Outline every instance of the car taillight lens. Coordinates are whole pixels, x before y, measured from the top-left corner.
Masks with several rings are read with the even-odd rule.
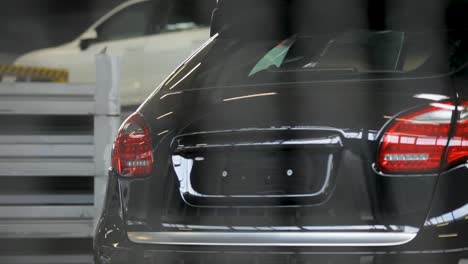
[[[434,173],[438,171],[447,146],[451,123],[452,115],[456,107],[449,103],[433,103],[428,107],[400,116],[393,121],[384,132],[381,142],[376,164],[379,171],[388,174],[415,174]],[[460,155],[457,151],[453,156]]]
[[[121,127],[114,143],[112,157],[112,166],[115,171],[122,176],[129,177],[143,177],[149,175],[152,169],[153,163],[153,152],[149,128],[141,115],[137,113],[130,116]]]
[[[450,140],[447,152],[447,158],[446,163],[448,167],[452,167],[463,163],[468,160],[468,101],[464,101],[458,108],[458,117],[456,126],[453,134]]]

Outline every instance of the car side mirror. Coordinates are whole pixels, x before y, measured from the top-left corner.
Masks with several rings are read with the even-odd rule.
[[[93,29],[91,29],[87,31],[80,37],[80,43],[79,43],[81,51],[82,50],[86,50],[98,37],[97,31]]]

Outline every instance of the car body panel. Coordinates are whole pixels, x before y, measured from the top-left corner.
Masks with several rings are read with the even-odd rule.
[[[153,93],[137,111],[149,128],[154,158],[151,174],[144,177],[121,175],[111,168],[109,176],[109,201],[96,236],[96,258],[118,263],[119,256],[137,261],[153,263],[178,261],[211,262],[297,263],[462,263],[467,257],[466,226],[468,197],[462,186],[466,186],[468,169],[465,162],[449,170],[441,166],[436,172],[396,174],[381,172],[376,165],[382,139],[389,127],[403,116],[434,105],[449,105],[448,123],[453,130],[457,117],[457,109],[466,92],[466,64],[462,63],[450,70],[442,66],[444,58],[451,58],[445,42],[453,32],[431,31],[428,38],[418,30],[416,53],[428,46],[433,47],[438,59],[419,58],[433,66],[430,70],[367,70],[364,63],[360,69],[314,69],[319,62],[289,68],[281,64],[299,62],[304,56],[287,56],[295,42],[305,49],[321,41],[310,36],[303,37],[311,41],[300,42],[300,35],[277,38],[275,43],[265,43],[248,34],[233,40],[220,33],[215,35],[170,75]],[[354,44],[353,34],[366,37],[396,33],[389,31],[355,31],[327,41],[321,56],[334,49],[333,43]],[[347,57],[346,52],[336,52],[331,63]],[[396,32],[400,40],[412,36]],[[101,237],[106,232],[115,233],[113,238]],[[369,57],[363,55],[356,58],[365,62]],[[351,53],[360,48],[351,45]]]
[[[154,172],[154,176],[144,180],[130,181],[122,180],[122,187],[132,193],[138,190],[139,195],[122,197],[128,221],[141,220],[140,213],[181,207],[194,210],[185,217],[174,211],[166,224],[182,224],[188,220],[190,224],[211,226],[225,222],[222,215],[236,213],[231,209],[225,207],[247,207],[264,206],[269,204],[251,204],[256,198],[244,197],[247,202],[242,205],[240,196],[234,201],[213,205],[224,208],[211,209],[201,204],[193,204],[181,198],[190,190],[176,187],[182,179],[168,154],[172,152],[172,160],[178,155],[172,143],[180,136],[198,133],[199,137],[194,139],[192,145],[209,147],[210,140],[220,140],[218,134],[224,134],[228,145],[232,146],[234,138],[240,137],[239,132],[251,138],[256,134],[276,130],[274,139],[282,142],[286,139],[308,140],[319,138],[339,137],[343,145],[332,159],[335,163],[332,178],[333,188],[323,197],[304,206],[313,206],[297,209],[303,214],[315,215],[315,220],[309,219],[311,225],[326,226],[332,221],[337,225],[372,225],[391,225],[417,227],[424,222],[433,188],[437,178],[431,175],[406,179],[385,177],[375,173],[372,167],[375,148],[379,144],[378,129],[387,122],[386,116],[393,116],[403,109],[425,103],[422,99],[410,98],[414,95],[423,92],[416,89],[408,92],[408,87],[423,87],[426,92],[440,93],[444,89],[448,92],[448,86],[439,86],[439,80],[423,80],[426,85],[414,85],[419,81],[412,81],[399,93],[395,93],[395,99],[389,94],[384,102],[379,102],[374,99],[364,102],[360,99],[369,87],[356,84],[349,94],[349,83],[338,84],[329,84],[324,87],[280,88],[254,88],[236,89],[235,93],[229,89],[190,91],[164,98],[160,104],[163,108],[167,103],[171,108],[140,110],[144,116],[153,117],[150,121],[158,151],[155,158],[155,164],[167,164]],[[284,219],[278,209],[278,222],[273,221],[267,209],[264,216],[248,216],[250,208],[238,208],[246,214],[244,221],[267,224],[290,225],[299,219]],[[215,158],[211,166],[216,168],[218,175],[221,179],[222,169],[217,166],[229,157],[232,163],[226,170],[234,170],[239,164],[234,161],[248,154],[241,149],[237,152],[220,153],[214,155],[221,159],[206,154],[206,158]],[[168,201],[171,196],[173,204],[165,205],[158,209],[158,205],[149,202],[147,209],[143,203],[137,207],[134,203],[143,197],[151,197],[155,201]],[[252,94],[275,93],[275,96],[269,96],[226,102],[222,98]],[[419,192],[407,193],[402,192],[403,198],[394,200],[392,193],[405,186],[409,187],[419,186]],[[159,185],[180,190],[173,193],[165,193],[167,198],[161,197],[162,193],[156,191]],[[369,107],[371,102],[380,105],[381,110],[368,113],[358,105]],[[298,114],[286,121],[282,119],[282,110],[306,114]],[[316,94],[323,91],[319,100],[310,99],[305,103],[308,90]],[[206,218],[201,216],[217,210],[221,218],[216,222],[215,216]],[[192,106],[187,105],[184,98],[198,98],[198,103]],[[150,223],[157,231],[160,227],[161,220],[151,219]],[[332,104],[336,107],[324,117],[322,109]],[[300,175],[302,163],[296,165],[290,164],[291,168]],[[198,213],[202,214],[197,223],[189,215]],[[185,113],[190,113],[190,120],[179,120]],[[287,168],[279,164],[277,170],[284,170],[285,176]],[[172,111],[170,116],[160,119],[156,118]],[[260,148],[270,154],[268,147],[263,144]],[[381,201],[380,206],[364,201]],[[380,189],[381,193],[368,193],[373,189]],[[388,213],[390,217],[377,216],[381,210],[384,215]],[[278,203],[278,197],[270,197],[272,201]],[[362,202],[353,201],[350,197],[359,198]],[[325,172],[322,168],[318,175],[325,176]],[[432,83],[436,83],[432,91],[428,90]],[[276,205],[289,206],[286,201]],[[255,141],[244,147],[254,147]],[[402,97],[407,97],[405,106],[403,102]],[[381,195],[380,199],[374,198],[376,194]],[[355,111],[363,111],[358,116]],[[285,207],[284,211],[294,210]],[[281,104],[281,99],[288,103]],[[189,144],[187,139],[182,144]],[[323,146],[318,151],[325,151]],[[296,152],[299,158],[302,153]],[[256,115],[250,115],[254,110]],[[155,95],[154,100],[159,100]],[[352,114],[349,109],[354,109]],[[385,93],[385,89],[379,92]]]

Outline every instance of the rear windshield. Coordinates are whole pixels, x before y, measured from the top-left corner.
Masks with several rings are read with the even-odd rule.
[[[453,1],[448,4],[441,1],[425,7],[421,16],[411,16],[412,6],[391,11],[386,7],[353,4],[351,9],[345,10],[347,4],[340,0],[329,0],[334,3],[343,2],[342,7],[335,10],[331,7],[322,7],[323,14],[317,17],[313,15],[321,12],[313,7],[303,1],[269,1],[278,4],[261,5],[264,1],[258,0],[257,8],[252,9],[263,14],[235,18],[221,8],[236,8],[228,5],[226,0],[221,0],[219,10],[214,14],[213,27],[219,26],[218,32],[201,53],[193,58],[179,76],[174,76],[166,85],[172,85],[181,78],[188,78],[184,73],[190,72],[191,88],[216,87],[224,87],[240,85],[309,82],[321,80],[332,80],[390,78],[415,78],[445,75],[463,71],[468,60],[468,22],[465,27],[464,19],[458,19],[460,11],[453,6],[464,7],[465,1]],[[382,12],[386,15],[374,17],[370,11]]]

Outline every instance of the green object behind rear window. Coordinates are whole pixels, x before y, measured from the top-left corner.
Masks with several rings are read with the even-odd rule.
[[[278,68],[281,66],[289,51],[292,46],[296,40],[296,35],[290,38],[283,41],[278,45],[267,53],[254,67],[249,74],[249,78],[250,77],[261,71],[265,70],[274,65]]]

